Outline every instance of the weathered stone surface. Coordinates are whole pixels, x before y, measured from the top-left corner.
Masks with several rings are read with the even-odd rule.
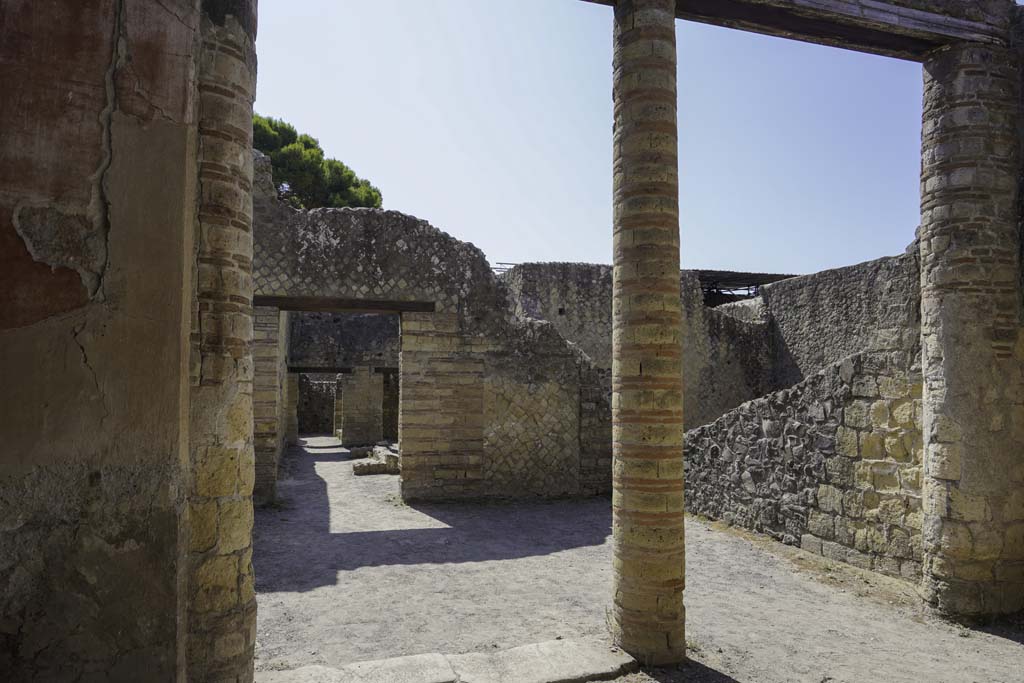
[[[41,3],[17,0],[4,3],[0,25],[0,160],[0,374],[4,385],[0,405],[0,680],[175,680],[184,645],[178,634],[187,598],[180,583],[188,545],[186,385],[191,242],[196,196],[192,169],[196,168],[193,52],[199,17],[195,3],[131,3],[130,20],[118,22],[110,2]]]
[[[369,475],[382,474],[397,475],[401,473],[400,457],[398,451],[388,446],[376,446],[364,454],[370,459],[352,464],[354,475]],[[356,451],[362,449],[353,449],[353,456],[358,457]]]
[[[914,364],[919,347],[919,274],[915,252],[763,285],[759,299],[707,308],[694,271],[681,272],[683,348],[684,410],[688,429],[710,422],[745,401],[791,386],[848,356],[867,351],[885,351],[904,358],[898,362]],[[550,321],[565,338],[580,345],[600,367],[611,367],[611,267],[590,264],[532,263],[514,267],[501,276],[510,286],[517,313]],[[868,385],[853,387],[858,395],[880,396],[878,387]],[[900,388],[885,387],[889,393]]]
[[[1024,511],[1007,504],[1021,488],[1024,457],[1024,356],[1021,352],[1021,298],[1019,196],[1020,59],[1017,53],[993,47],[962,45],[937,51],[926,61],[922,154],[922,221],[920,232],[922,275],[922,331],[925,378],[923,398],[924,482],[924,595],[937,608],[958,614],[991,614],[1024,609],[1024,577],[1011,569],[1024,561],[1021,550],[1008,550],[1004,541],[1012,526],[1024,519]]]
[[[774,388],[781,389],[797,383],[851,355],[871,351],[887,352],[890,357],[878,357],[908,367],[919,361],[919,273],[916,253],[909,253],[768,284],[761,288],[761,294],[771,325],[772,335]],[[852,388],[860,396],[877,397],[877,393],[867,381]]]
[[[457,675],[459,683],[582,683],[613,678],[637,669],[639,665],[634,659],[620,649],[601,642],[574,640],[553,640],[494,653],[477,653],[447,656],[448,661]]]
[[[399,318],[395,315],[313,312],[296,312],[293,316],[289,332],[290,340],[288,355],[289,365],[307,368],[317,367],[352,368],[359,366],[398,368],[399,345]]]
[[[852,356],[790,388],[744,404],[710,424],[686,433],[687,510],[767,534],[780,541],[895,576],[915,576],[921,551],[920,525],[913,514],[921,509],[920,480],[913,475],[923,462],[919,431],[913,423],[901,424],[892,418],[893,408],[913,399],[920,380],[916,368],[889,364],[889,353],[876,352]],[[902,388],[906,395],[866,402],[856,394],[881,383]],[[868,413],[879,404],[875,410],[888,419],[873,422]],[[889,443],[899,443],[899,448],[887,449]],[[902,355],[903,359],[915,357],[914,352]]]

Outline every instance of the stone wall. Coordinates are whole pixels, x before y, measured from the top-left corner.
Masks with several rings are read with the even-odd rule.
[[[290,328],[289,366],[308,368],[316,367],[351,368],[359,366],[397,368],[399,349],[399,320],[397,315],[329,313],[321,312],[296,312],[293,316]]]
[[[299,434],[308,435],[322,435],[334,433],[335,398],[337,375],[326,373],[301,373],[298,379],[297,426]]]
[[[724,314],[717,308],[704,306],[704,298],[696,273],[683,271],[681,277],[683,341],[684,421],[687,429],[708,423],[739,404],[777,388],[773,381],[772,367],[774,351],[768,325],[762,321],[747,321]]]
[[[921,480],[922,474],[921,371],[906,367],[902,353],[873,353],[852,355],[788,389],[747,402],[708,425],[687,432],[685,443],[687,510],[769,535],[780,541],[882,573],[916,579],[921,573],[922,543]]]
[[[793,278],[762,286],[760,298],[707,308],[696,272],[681,272],[681,294],[683,307],[684,415],[689,429],[707,423],[745,401],[794,384],[846,356],[869,350],[919,352],[919,274],[915,252]],[[580,346],[600,367],[610,368],[611,328],[611,269],[607,265],[557,263],[529,263],[514,267],[501,276],[509,286],[517,313],[550,321],[563,336]]]
[[[870,350],[895,351],[918,354],[920,346],[920,292],[918,262],[915,243],[911,252],[901,256],[889,257],[772,283],[761,287],[761,297],[772,336],[774,386],[780,389],[794,384],[849,355]],[[721,307],[727,313],[738,304]]]
[[[501,279],[509,286],[515,313],[520,316],[550,321],[562,336],[576,344],[601,368],[611,369],[611,332],[612,266],[590,264],[553,262],[519,264],[502,274]]]
[[[586,463],[589,490],[610,488],[610,466],[601,477],[590,469],[610,465],[606,450],[578,428],[581,423],[611,430],[604,416],[580,418],[581,395],[589,396],[586,403],[604,411],[603,386],[590,385],[601,377],[587,357],[562,337],[551,324],[517,317],[506,286],[495,277],[482,252],[415,218],[395,212],[360,209],[297,211],[278,201],[269,181],[269,164],[258,156],[255,266],[257,295],[274,299],[284,309],[294,300],[306,307],[370,305],[377,309],[401,311],[399,442],[401,451],[403,496],[411,498],[506,497],[512,495],[568,496],[582,492],[581,467]],[[432,305],[434,312],[408,310]],[[499,405],[515,406],[514,410],[498,410]]]
[[[680,283],[683,306],[683,376],[687,388],[684,398],[684,418],[689,426],[704,424],[744,401],[773,390],[769,331],[763,321],[744,321],[705,306],[701,287],[695,272],[682,271]],[[600,368],[611,369],[611,305],[612,275],[610,266],[573,263],[529,263],[515,266],[502,275],[502,280],[508,284],[517,314],[549,321],[565,338],[578,345]]]

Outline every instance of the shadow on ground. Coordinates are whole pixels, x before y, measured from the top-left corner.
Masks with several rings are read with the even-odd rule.
[[[970,624],[965,626],[971,630],[999,637],[1020,644],[1024,645],[1024,612],[995,619],[983,624]]]
[[[677,667],[667,668],[642,667],[639,671],[621,678],[615,679],[615,683],[738,683],[737,679],[696,661],[688,659],[685,663]]]
[[[257,510],[254,538],[254,563],[258,592],[301,592],[339,583],[338,573],[376,566],[465,563],[512,559],[551,554],[571,548],[602,545],[610,533],[611,515],[608,498],[599,498],[508,504],[496,502],[403,505],[396,497],[392,502],[398,528],[383,530],[331,531],[332,502],[336,518],[334,528],[359,528],[360,501],[346,498],[362,495],[357,482],[347,489],[330,491],[334,501],[329,498],[327,482],[315,471],[318,462],[336,462],[352,459],[346,448],[324,446],[321,442],[308,440],[302,447],[289,450],[284,461],[289,490],[281,504]],[[403,519],[409,527],[425,526],[429,528],[402,528]]]

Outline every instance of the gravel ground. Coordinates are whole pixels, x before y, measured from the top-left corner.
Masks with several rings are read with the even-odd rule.
[[[309,664],[337,667],[356,661],[430,652],[451,654],[505,649],[555,638],[605,637],[611,580],[609,499],[497,504],[402,504],[396,476],[354,477],[347,451],[328,438],[313,438],[286,454],[279,483],[280,505],[257,511],[254,558],[259,606],[256,669],[288,669]],[[812,682],[825,683],[873,681],[1024,683],[1024,631],[1018,625],[971,630],[925,615],[908,585],[713,524],[691,518],[687,524],[687,622],[690,662],[680,671],[647,671],[619,679],[620,683]]]

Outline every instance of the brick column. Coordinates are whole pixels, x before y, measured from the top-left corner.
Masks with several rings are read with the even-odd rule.
[[[1020,294],[1018,181],[1020,170],[1018,145],[1019,69],[1013,54],[1003,48],[965,44],[935,51],[925,63],[922,168],[922,216],[920,232],[925,471],[923,484],[924,536],[923,597],[944,612],[965,615],[1010,612],[1024,608],[1024,342],[1020,334],[1021,300]]]
[[[191,527],[188,626],[188,681],[252,681],[256,612],[252,564],[252,497],[254,478],[252,255],[252,104],[255,91],[255,0],[208,0],[202,3],[201,42],[198,63],[199,119],[199,197],[197,234],[196,295],[192,329],[191,454],[192,476],[189,505]]]
[[[614,248],[613,305],[613,530],[614,574],[613,636],[623,649],[646,664],[679,663],[685,656],[683,591],[684,587],[683,439],[676,98],[675,0],[619,0],[615,9],[614,46]]]
[[[254,391],[253,395],[255,470],[254,498],[255,504],[263,504],[274,500],[276,493],[276,483],[279,462],[284,440],[284,402],[285,342],[287,335],[286,314],[275,308],[259,307],[254,311]]]
[[[460,353],[464,340],[460,337],[457,312],[403,313],[401,320],[399,442],[402,465],[401,491],[404,500],[413,500],[470,497],[483,493],[483,361],[480,356]]]

